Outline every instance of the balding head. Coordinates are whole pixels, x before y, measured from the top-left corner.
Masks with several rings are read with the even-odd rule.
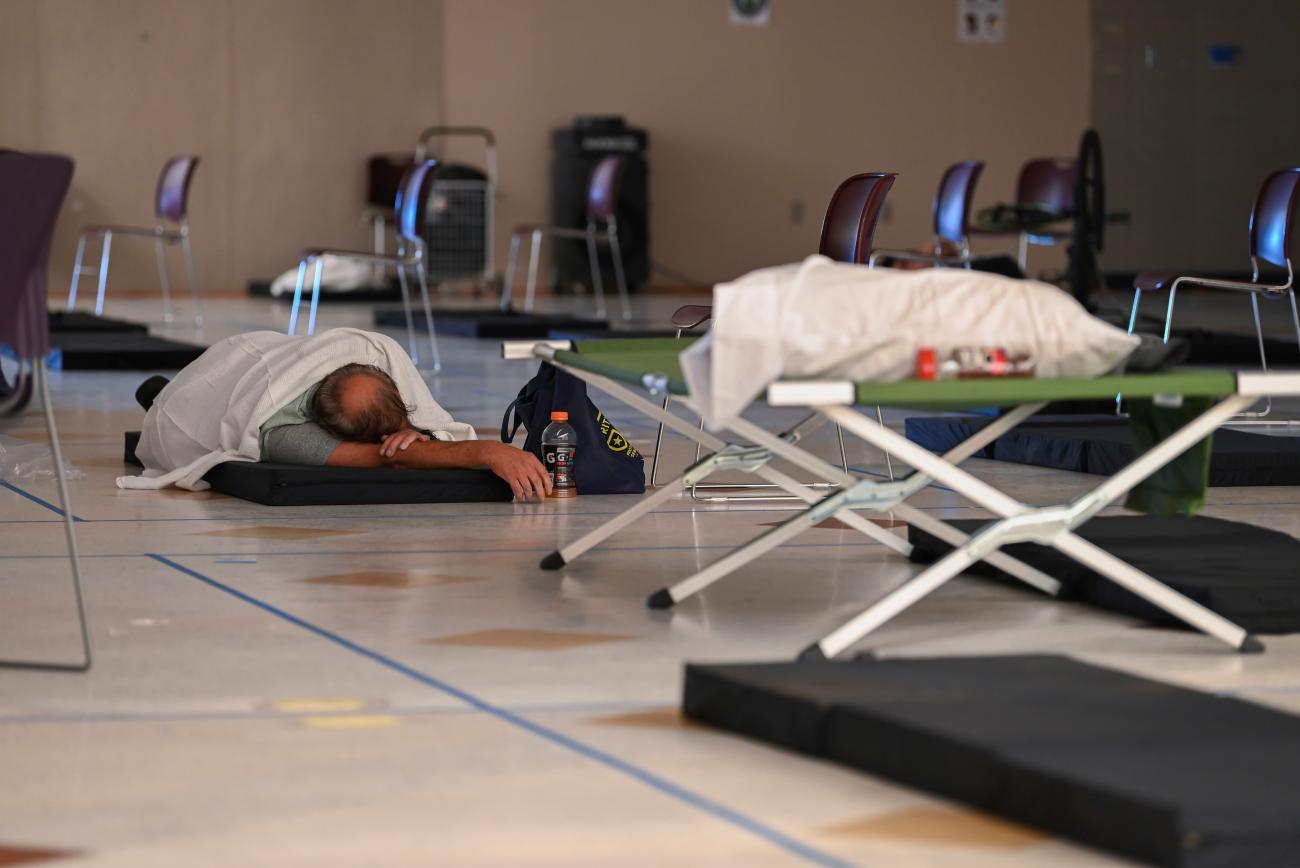
[[[335,370],[322,381],[312,401],[311,409],[316,421],[334,436],[349,442],[378,443],[386,436],[409,426],[410,409],[405,405],[395,384],[385,372],[374,366],[358,364],[350,364]]]

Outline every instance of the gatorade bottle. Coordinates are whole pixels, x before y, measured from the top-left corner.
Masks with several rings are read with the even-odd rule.
[[[568,423],[568,413],[564,411],[554,411],[551,415],[551,421],[542,434],[542,450],[545,464],[553,485],[551,497],[571,497],[577,494],[574,467],[576,448],[576,432]]]

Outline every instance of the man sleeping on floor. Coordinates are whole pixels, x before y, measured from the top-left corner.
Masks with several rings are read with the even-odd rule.
[[[172,485],[193,490],[207,488],[201,476],[224,460],[352,467],[440,468],[487,468],[511,485],[517,499],[545,496],[551,487],[548,474],[533,455],[504,443],[477,441],[473,427],[453,420],[436,402],[401,346],[385,335],[354,329],[335,329],[305,338],[264,331],[240,335],[217,343],[169,382],[157,377],[143,385],[136,397],[148,408],[136,454],[146,468],[142,476],[118,478],[118,487],[154,489]]]

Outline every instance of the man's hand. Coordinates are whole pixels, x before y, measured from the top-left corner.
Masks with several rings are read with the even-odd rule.
[[[539,460],[534,455],[504,443],[483,442],[484,457],[488,468],[498,476],[510,484],[516,499],[524,501],[544,497],[550,493],[552,488],[550,477]]]
[[[412,443],[430,441],[430,435],[408,428],[383,436],[380,446],[380,454],[385,458],[391,458],[401,451],[405,451]]]

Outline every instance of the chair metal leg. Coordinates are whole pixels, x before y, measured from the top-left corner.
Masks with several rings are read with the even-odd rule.
[[[1252,292],[1250,296],[1261,364],[1261,371],[1268,372],[1265,345],[1258,302],[1258,294]],[[1257,418],[1267,417],[1271,412],[1271,397],[1265,398],[1263,410],[1242,414]]]
[[[501,294],[500,309],[504,312],[508,312],[511,307],[513,287],[521,238],[516,231],[511,237]]]
[[[1142,293],[1141,289],[1135,288],[1134,295],[1127,331],[1130,334],[1134,334]]]
[[[73,267],[66,309],[69,311],[74,311],[75,307],[80,276],[81,276],[83,259],[86,243],[86,237],[83,233],[79,239]]]
[[[891,481],[895,480],[895,474],[892,462],[892,456],[888,450],[883,450],[886,462],[888,477]],[[885,422],[883,416],[883,411],[881,405],[876,405],[875,409],[877,420],[882,427],[885,427]],[[837,422],[836,426],[841,442],[841,450],[843,455],[843,432],[841,427]],[[847,464],[845,468],[847,473]]]
[[[1022,232],[1019,236],[1019,240],[1017,261],[1021,272],[1027,276],[1027,261],[1029,242],[1029,237],[1027,233]]]
[[[428,333],[433,362],[431,372],[437,374],[441,369],[441,364],[428,287],[426,269],[422,259],[416,269],[421,291],[422,301]]]
[[[405,266],[400,264],[396,266],[403,303],[408,333],[408,352],[413,363],[419,365],[419,356],[416,344],[414,321]]]
[[[598,255],[595,223],[589,221],[587,225],[586,234],[589,262],[592,279],[592,288],[596,298],[596,316],[601,319],[607,319],[603,282]]]
[[[376,255],[386,255],[386,219],[381,215],[376,215],[373,221],[373,250]],[[382,284],[386,275],[386,268],[384,264],[376,262],[372,267],[372,278],[377,284]]]
[[[314,334],[316,323],[323,267],[323,257],[318,257],[315,262],[315,267],[313,277],[313,287],[311,300],[309,308],[309,319],[307,333],[309,336]]]
[[[48,384],[48,372],[44,358],[33,362],[33,374],[41,399],[47,431],[50,441],[69,557],[73,580],[74,596],[81,638],[83,658],[81,663],[66,663],[10,660],[0,660],[0,668],[11,668],[42,671],[85,672],[92,668],[92,652],[82,590],[80,563],[71,502],[68,492],[61,448],[57,433]]]
[[[155,253],[163,301],[163,312],[164,322],[171,323],[174,318],[174,314],[165,259],[165,246],[162,238],[158,236],[155,240]]]
[[[1295,290],[1291,288],[1288,292],[1293,318],[1293,324],[1296,332],[1298,349],[1300,347],[1300,311],[1297,310],[1297,304]]]
[[[306,268],[309,260],[303,259],[299,263],[292,305],[291,307],[290,318],[287,334],[292,335],[296,334],[296,325],[299,313],[301,302],[301,298],[304,286]]]
[[[529,257],[528,279],[526,289],[524,311],[531,314],[534,308],[536,288],[538,279],[540,254],[542,243],[542,229],[535,229],[532,234]]]
[[[1177,292],[1177,286],[1171,286],[1169,290],[1169,298],[1167,303],[1166,320],[1163,336],[1163,342],[1168,343],[1171,336],[1172,323]]]
[[[204,312],[197,282],[196,273],[187,229],[182,232],[182,245],[186,266],[187,279],[195,309],[194,318],[196,328],[201,328],[204,321]],[[316,302],[317,294],[313,294],[313,324]],[[319,286],[320,274],[319,264],[316,279],[317,288]]]
[[[625,321],[630,320],[632,315],[630,305],[629,293],[626,281],[620,245],[618,238],[616,222],[611,218],[608,224],[607,231],[615,273],[617,289],[620,295],[622,310],[622,317]]]
[[[650,479],[650,488],[658,488],[657,472],[664,434],[664,426],[661,421],[657,429]],[[665,412],[669,410],[670,397],[665,396],[662,407]]]
[[[98,285],[95,315],[102,316],[111,251],[112,237],[112,232],[105,232],[103,236],[100,268],[98,272]]]

